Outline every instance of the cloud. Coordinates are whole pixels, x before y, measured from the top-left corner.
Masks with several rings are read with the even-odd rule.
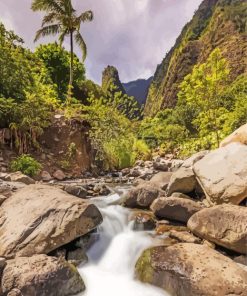
[[[164,57],[167,51],[171,48],[186,22],[188,22],[199,5],[203,0],[83,0],[72,0],[78,11],[90,9],[94,10],[95,18],[92,23],[84,24],[81,31],[85,39],[88,46],[88,57],[86,63],[88,77],[100,83],[102,69],[108,65],[113,65],[117,67],[122,81],[127,81],[143,77],[148,77],[153,75],[157,65]],[[6,24],[16,30],[17,33],[22,36],[30,48],[34,48],[33,40],[35,32],[40,27],[41,15],[30,11],[31,0],[1,0],[0,7],[0,18]],[[77,50],[78,55],[81,53]]]

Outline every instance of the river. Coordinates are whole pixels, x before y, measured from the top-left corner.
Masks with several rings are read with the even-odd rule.
[[[92,202],[96,204],[101,211],[104,221],[98,229],[98,233],[99,237],[97,242],[91,247],[87,253],[90,262],[78,269],[86,285],[86,291],[79,295],[88,296],[168,296],[169,294],[158,288],[139,282],[134,279],[134,270],[135,264],[142,251],[152,245],[152,238],[147,232],[137,231],[133,231],[133,222],[129,222],[130,210],[118,205],[126,189],[120,189],[119,193],[106,197],[92,199]]]

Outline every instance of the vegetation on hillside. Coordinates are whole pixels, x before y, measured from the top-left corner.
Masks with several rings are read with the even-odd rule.
[[[190,22],[186,24],[173,47],[167,54],[162,63],[158,66],[149,90],[147,101],[144,112],[146,116],[154,116],[160,111],[166,108],[172,108],[176,105],[178,98],[179,86],[185,77],[192,72],[194,66],[205,62],[213,50],[218,47],[228,62],[231,71],[230,80],[232,82],[241,74],[246,72],[245,60],[243,52],[246,51],[246,42],[245,37],[247,4],[245,0],[204,0],[201,4]]]
[[[229,77],[230,73],[227,61],[223,58],[219,49],[215,49],[211,54],[205,63],[194,67],[192,73],[186,76],[180,86],[180,90],[176,107],[172,109],[165,109],[159,112],[154,118],[146,117],[141,123],[139,129],[139,137],[146,141],[150,148],[154,148],[160,146],[166,153],[175,151],[181,156],[187,156],[200,150],[217,148],[221,140],[227,135],[243,124],[247,123],[247,76],[243,74],[238,77],[234,82],[229,83]]]

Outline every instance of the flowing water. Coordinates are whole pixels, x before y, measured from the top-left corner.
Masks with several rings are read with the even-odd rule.
[[[104,221],[99,228],[99,239],[90,249],[87,253],[90,263],[78,269],[85,282],[87,288],[85,293],[79,295],[88,296],[165,296],[169,295],[162,290],[139,282],[134,279],[134,267],[136,262],[142,251],[152,245],[152,240],[150,235],[146,232],[134,232],[132,229],[133,223],[129,222],[130,211],[118,205],[121,199],[121,194],[115,194],[108,197],[100,198],[96,198],[92,200],[98,207],[103,215]]]

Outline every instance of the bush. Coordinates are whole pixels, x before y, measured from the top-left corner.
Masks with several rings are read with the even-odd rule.
[[[21,171],[22,173],[32,177],[38,174],[40,171],[42,167],[40,163],[32,157],[30,155],[24,154],[11,162],[10,167],[12,171]]]

